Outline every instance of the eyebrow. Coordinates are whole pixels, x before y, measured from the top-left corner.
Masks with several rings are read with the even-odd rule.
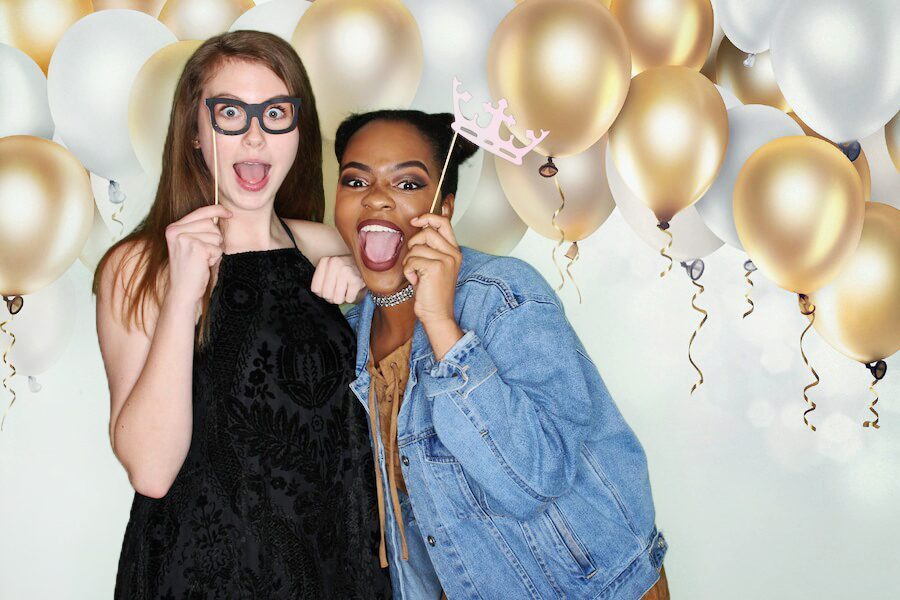
[[[252,104],[235,95],[228,93],[220,93],[218,94],[212,94],[209,98],[229,98],[241,101],[250,104]],[[281,94],[272,97],[260,103],[268,102],[276,98],[282,98],[286,96],[285,94]]]
[[[412,161],[407,161],[394,165],[391,170],[396,171],[408,167],[417,167],[423,170],[426,174],[430,174],[425,164],[417,160],[410,160]],[[371,173],[372,169],[368,166],[362,163],[352,161],[342,165],[340,170],[342,171],[349,168],[354,168]]]

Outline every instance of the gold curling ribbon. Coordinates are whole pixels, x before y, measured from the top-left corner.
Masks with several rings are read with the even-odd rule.
[[[815,381],[804,387],[803,392],[803,397],[805,401],[810,408],[803,412],[803,418],[804,422],[812,431],[816,432],[816,427],[808,421],[807,415],[816,409],[816,403],[810,400],[807,394],[808,390],[818,385],[820,381],[818,374],[810,364],[805,354],[803,347],[804,336],[813,325],[815,318],[815,305],[809,303],[808,297],[803,294],[799,294],[799,301],[802,314],[810,316],[809,323],[800,336],[800,345],[801,355],[804,362],[815,378]]]
[[[691,348],[697,334],[708,318],[708,312],[695,304],[695,300],[704,292],[705,287],[693,279],[691,281],[693,285],[699,288],[694,294],[692,298],[691,304],[694,310],[702,314],[704,316],[693,332],[689,342],[688,355],[689,360],[693,367],[698,372],[700,379],[692,387],[690,392],[691,396],[698,387],[704,383],[704,378],[702,372],[692,358],[691,352]]]
[[[8,385],[9,381],[14,378],[17,372],[14,365],[8,362],[7,357],[9,353],[15,345],[16,337],[13,333],[4,327],[12,322],[14,315],[11,314],[9,318],[0,323],[0,331],[10,337],[11,341],[2,354],[2,362],[9,367],[10,372],[2,381],[2,387],[10,393],[11,399],[0,421],[0,431],[2,431],[7,417],[16,400],[16,393],[14,389]]]
[[[755,306],[754,302],[750,299],[750,295],[753,289],[754,284],[750,277],[755,270],[756,269],[749,269],[747,264],[751,261],[745,261],[744,266],[745,272],[744,277],[748,285],[748,288],[744,296],[746,301],[750,307],[743,315],[742,318],[745,318],[751,314],[754,310]]]
[[[566,267],[566,272],[575,287],[577,293],[580,305],[582,302],[582,297],[579,286],[577,284],[571,271],[571,268],[574,264],[580,258],[580,254],[577,242],[573,242],[568,251],[566,252],[565,257],[569,259],[569,261]]]
[[[878,382],[880,380],[876,378],[872,382],[869,387],[870,392],[874,395],[874,398],[867,409],[875,415],[874,421],[863,421],[863,427],[870,427],[874,429],[880,429],[879,420],[879,414],[874,408],[880,399],[878,393],[874,387]]]
[[[659,274],[662,279],[672,268],[674,262],[671,256],[667,252],[673,246],[673,236],[668,230],[668,223],[664,228],[662,223],[656,225],[663,233],[669,237],[668,243],[660,251],[661,256],[662,256],[668,260],[668,266]]]
[[[558,176],[555,172],[552,177],[556,186],[561,199],[561,204],[553,214],[551,221],[552,225],[560,234],[560,238],[557,244],[553,247],[551,255],[554,266],[556,267],[561,279],[559,286],[555,288],[559,292],[565,284],[565,276],[557,261],[556,253],[562,246],[565,240],[564,230],[557,224],[557,217],[565,207],[566,200],[558,180]]]

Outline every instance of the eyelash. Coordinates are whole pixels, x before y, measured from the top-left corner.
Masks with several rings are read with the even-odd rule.
[[[412,179],[405,179],[399,182],[399,185],[412,184],[417,187],[411,189],[401,188],[402,191],[415,191],[424,188],[425,184]],[[359,177],[349,177],[342,179],[342,185],[353,188],[365,187],[366,186],[351,185],[355,182],[362,181]]]

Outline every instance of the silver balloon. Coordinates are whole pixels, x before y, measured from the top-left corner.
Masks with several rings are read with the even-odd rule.
[[[858,140],[876,131],[892,118],[900,105],[900,8],[896,0],[870,0],[850,2],[846,0],[793,0],[778,14],[771,35],[771,59],[776,81],[785,98],[794,111],[810,128],[837,143]]]
[[[759,53],[769,49],[772,22],[785,2],[781,0],[712,0],[715,14],[725,34],[737,48],[748,53]]]
[[[861,145],[869,164],[871,183],[871,197],[873,201],[889,204],[900,210],[900,172],[895,167],[888,150],[883,129],[880,129],[874,133],[860,140]]]
[[[88,238],[79,256],[79,259],[89,271],[94,272],[104,254],[116,239],[105,223],[96,205],[94,211],[94,215],[92,228]]]
[[[793,119],[778,109],[764,105],[755,104],[735,107],[728,110],[729,134],[728,147],[718,174],[710,188],[694,205],[708,227],[720,238],[733,247],[743,250],[734,223],[732,203],[733,188],[739,172],[749,156],[764,144],[780,137],[795,135],[803,135],[803,131]]]
[[[490,254],[503,255],[509,254],[526,233],[528,227],[519,217],[507,200],[500,183],[494,162],[503,159],[488,155],[484,160],[482,172],[474,198],[464,216],[454,223],[454,230],[459,243]]]
[[[655,250],[659,250],[668,244],[669,238],[657,228],[658,220],[646,204],[631,191],[618,172],[612,159],[612,153],[607,152],[605,160],[606,172],[610,190],[617,206],[625,221],[646,244]],[[672,246],[667,253],[677,260],[688,260],[707,256],[723,245],[722,241],[708,228],[693,205],[678,212],[670,222],[669,233],[673,235]]]
[[[271,0],[262,4],[258,2],[256,6],[240,15],[230,27],[228,31],[247,30],[253,30],[271,33],[280,37],[289,42],[298,22],[305,11],[311,6],[311,2],[304,0]]]
[[[0,43],[0,84],[0,104],[4,109],[0,114],[0,137],[16,135],[27,135],[51,139],[54,129],[47,98],[47,81],[43,72],[31,57],[15,47]]]
[[[176,41],[174,34],[157,20],[145,13],[131,10],[112,9],[93,13],[83,18],[70,27],[57,45],[49,66],[48,91],[50,108],[57,132],[66,145],[88,170],[107,178],[118,179],[141,173],[141,167],[133,150],[128,125],[128,108],[131,86],[144,62],[159,49]]]
[[[485,61],[493,32],[509,11],[516,6],[515,0],[453,0],[405,0],[404,3],[416,20],[422,37],[424,65],[422,77],[411,107],[428,112],[453,112],[452,83],[454,76],[458,77],[466,90],[473,94],[466,115],[482,110],[482,103],[491,100]]]
[[[157,181],[150,179],[144,172],[119,181],[110,181],[92,173],[90,177],[92,189],[96,206],[104,223],[112,234],[118,239],[130,232],[145,218],[155,198]]]

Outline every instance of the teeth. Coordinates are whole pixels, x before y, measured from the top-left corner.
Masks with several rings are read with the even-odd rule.
[[[360,230],[363,232],[378,232],[401,233],[396,229],[387,227],[380,225],[367,225]]]

